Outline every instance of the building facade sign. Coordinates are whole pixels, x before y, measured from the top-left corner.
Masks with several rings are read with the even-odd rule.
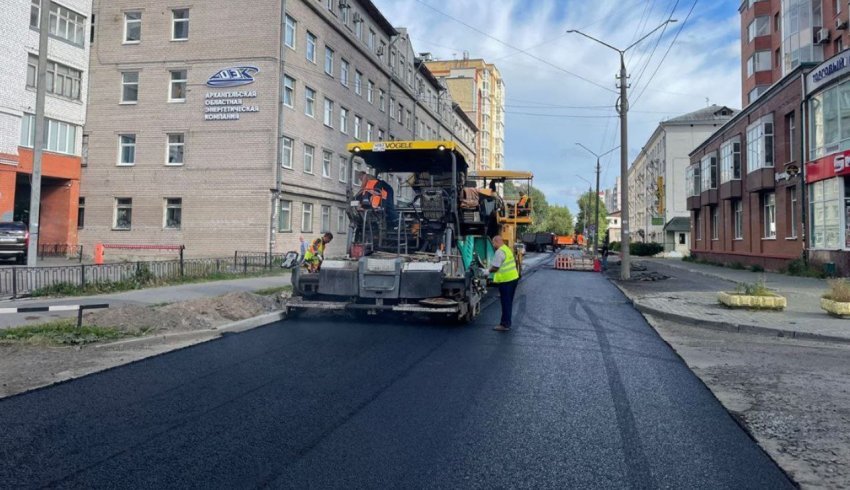
[[[833,57],[821,64],[806,75],[806,88],[807,94],[811,94],[830,82],[850,72],[850,52],[845,51]]]
[[[807,163],[806,168],[806,182],[811,183],[832,178],[836,176],[850,175],[850,150],[843,152],[832,154]]]
[[[259,107],[252,103],[257,97],[257,90],[235,90],[231,91],[206,92],[204,103],[204,121],[217,121],[240,120],[242,114],[259,112]],[[254,76],[260,72],[258,68],[250,66],[237,66],[222,69],[210,76],[206,83],[207,86],[215,88],[226,88],[239,87],[251,84],[255,81]]]

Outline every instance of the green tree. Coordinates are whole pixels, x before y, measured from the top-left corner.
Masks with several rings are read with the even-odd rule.
[[[577,216],[575,228],[578,233],[582,233],[587,227],[588,229],[588,241],[591,236],[589,228],[595,224],[594,215],[596,204],[598,201],[599,219],[599,243],[601,244],[607,229],[607,211],[604,204],[600,198],[592,192],[585,192],[578,200],[579,212]]]
[[[554,233],[558,235],[572,235],[574,231],[572,212],[565,206],[552,205],[548,207],[548,212],[545,220],[543,223],[542,231],[546,231]]]

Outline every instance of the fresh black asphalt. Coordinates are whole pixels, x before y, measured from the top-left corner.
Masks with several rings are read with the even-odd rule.
[[[0,400],[0,487],[151,488],[621,488],[794,488],[788,479],[722,408],[720,404],[609,282],[597,274],[542,269],[528,276],[518,290],[513,332],[503,334],[490,330],[500,314],[496,302],[471,326],[455,327],[403,318],[360,322],[338,316],[311,315],[242,333],[20,396]]]

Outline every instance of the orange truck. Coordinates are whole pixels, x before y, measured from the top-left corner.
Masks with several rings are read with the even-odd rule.
[[[575,245],[575,239],[573,236],[565,235],[557,235],[555,238],[555,246],[562,248],[570,247]]]

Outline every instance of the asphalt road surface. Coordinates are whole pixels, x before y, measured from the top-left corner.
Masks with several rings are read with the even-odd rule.
[[[612,285],[599,274],[555,271],[544,267],[526,277],[517,294],[514,330],[506,334],[491,331],[499,316],[499,303],[491,304],[473,326],[453,327],[407,319],[359,322],[339,316],[309,316],[246,332],[42,390],[0,401],[0,487],[113,487],[460,488],[793,488],[791,483]]]

